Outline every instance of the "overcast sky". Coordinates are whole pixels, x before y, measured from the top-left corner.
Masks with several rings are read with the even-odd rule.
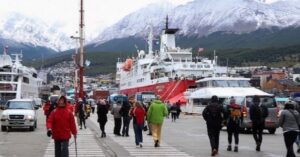
[[[13,12],[17,12],[33,18],[37,18],[41,19],[45,22],[50,25],[56,25],[57,27],[61,27],[61,30],[69,34],[73,33],[78,29],[79,15],[79,0],[0,0],[0,17],[4,17]],[[120,19],[128,14],[145,6],[151,3],[166,1],[171,2],[175,4],[183,4],[187,2],[193,0],[84,0],[86,13],[86,32],[89,37],[92,32],[108,26],[116,22]]]

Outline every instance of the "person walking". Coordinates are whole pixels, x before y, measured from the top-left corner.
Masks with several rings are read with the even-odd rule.
[[[176,102],[177,112],[176,118],[179,119],[179,118],[181,111],[181,101],[179,100]]]
[[[130,114],[133,118],[133,125],[135,136],[135,141],[137,149],[138,147],[142,148],[143,147],[142,142],[143,144],[143,135],[142,133],[143,131],[146,113],[144,108],[139,102],[135,102],[134,106],[130,113]]]
[[[114,117],[114,134],[118,136],[121,136],[120,131],[121,130],[122,118],[120,113],[121,105],[121,101],[117,101],[116,104],[113,105],[113,109],[112,107],[111,113]]]
[[[170,110],[172,106],[170,102],[171,101],[167,101],[166,103],[168,111],[168,115],[167,118],[170,118],[170,112],[171,114]]]
[[[261,146],[263,138],[262,136],[264,127],[265,125],[265,119],[268,115],[268,109],[262,104],[260,104],[260,99],[258,96],[254,96],[253,99],[253,103],[250,108],[250,119],[252,122],[252,132],[254,139],[256,143],[256,151],[260,151],[261,150]]]
[[[231,147],[232,141],[232,137],[234,134],[235,143],[234,152],[238,152],[239,136],[239,132],[242,115],[241,106],[237,104],[233,96],[230,101],[230,103],[227,107],[226,113],[225,116],[227,126],[228,140],[228,144],[227,151],[231,151],[232,149],[232,145]]]
[[[54,138],[55,148],[55,157],[69,157],[69,148],[68,150],[69,142],[70,137],[71,139],[71,135],[72,133],[75,139],[77,138],[77,131],[74,117],[72,112],[66,108],[67,99],[63,96],[61,96],[58,101],[58,104],[55,110],[52,111],[48,119],[46,124],[47,130],[47,136],[50,137],[52,136],[53,140]]]
[[[279,126],[281,126],[283,130],[284,140],[287,151],[286,157],[296,157],[296,156],[293,149],[293,145],[299,133],[300,115],[295,109],[295,103],[291,101],[290,101],[285,104],[284,109],[281,113],[279,119]]]
[[[122,136],[124,136],[128,137],[129,135],[129,127],[131,119],[131,115],[130,117],[129,112],[131,108],[131,107],[130,103],[126,101],[124,101],[121,108],[119,112],[121,114],[123,121]]]
[[[170,111],[168,111],[172,113],[171,114],[172,122],[175,122],[177,117],[178,111],[177,107],[174,103],[170,108]]]
[[[218,154],[219,146],[219,141],[220,131],[222,127],[222,123],[224,115],[224,111],[222,106],[219,102],[219,100],[217,96],[212,96],[211,101],[208,106],[206,106],[202,113],[202,115],[204,119],[206,122],[208,135],[209,137],[211,148],[211,156],[214,156]]]
[[[167,108],[165,104],[164,104],[161,102],[159,95],[155,101],[154,99],[150,106],[147,112],[147,118],[151,125],[153,140],[154,138],[154,147],[158,147],[160,146],[161,136],[161,132],[162,126],[164,119],[168,114]]]
[[[83,125],[86,130],[86,121],[85,123],[86,119],[86,114],[85,107],[84,103],[81,98],[79,98],[77,107],[76,108],[76,115],[77,115],[79,119],[80,129],[82,129]]]
[[[107,116],[109,108],[109,107],[105,100],[104,99],[100,99],[97,104],[97,110],[98,120],[100,127],[101,133],[102,131],[101,135],[102,139],[104,137],[106,137],[105,126],[107,122]]]
[[[151,125],[150,121],[148,119],[147,114],[146,115],[146,119],[148,127],[149,133],[146,135],[152,136],[152,132]],[[151,101],[150,101],[146,104],[148,104],[146,107],[146,114],[147,113],[149,109],[151,105]]]

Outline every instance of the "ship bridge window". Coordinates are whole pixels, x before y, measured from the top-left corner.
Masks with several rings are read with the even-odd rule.
[[[248,81],[246,80],[216,80],[212,81],[212,86],[215,87],[250,87],[250,85]]]
[[[29,78],[25,77],[23,77],[23,83],[25,83],[29,84]]]
[[[210,65],[204,65],[205,68],[210,68]]]
[[[35,78],[37,78],[37,74],[35,73],[34,72],[32,76]]]
[[[0,81],[11,81],[11,75],[0,75]]]
[[[199,82],[197,85],[197,87],[201,88],[204,87],[208,87],[208,82]]]
[[[195,68],[196,66],[197,65],[192,65],[194,64],[190,65],[191,68]]]
[[[198,68],[203,68],[203,66],[201,65],[197,65]]]

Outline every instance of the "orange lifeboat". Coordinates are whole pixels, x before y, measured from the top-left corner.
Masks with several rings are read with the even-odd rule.
[[[130,71],[132,67],[133,61],[132,59],[126,59],[126,60],[123,65],[123,70],[126,71]]]

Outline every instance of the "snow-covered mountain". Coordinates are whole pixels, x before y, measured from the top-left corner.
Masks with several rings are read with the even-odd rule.
[[[57,27],[53,26],[50,26],[38,19],[33,19],[17,13],[13,13],[5,17],[5,19],[0,19],[0,38],[9,40],[14,41],[17,43],[34,47],[43,47],[51,49],[55,51],[62,51],[67,50],[74,47],[74,41],[69,37],[63,33],[59,31]]]
[[[177,6],[175,7],[168,4],[163,5],[159,4],[153,4],[139,10],[125,17],[121,20],[111,27],[103,31],[93,42],[98,45],[113,39],[119,39],[133,36],[136,37],[145,37],[149,31],[146,29],[148,25],[152,25],[157,35],[164,26],[165,18],[167,14],[169,15],[170,25],[173,27],[177,27],[181,29],[180,34],[184,36],[195,36],[200,37],[208,35],[215,32],[222,31],[229,32],[237,34],[253,32],[259,29],[276,27],[280,28],[297,27],[300,25],[300,0],[279,0],[275,1],[267,0],[195,0],[184,5]]]

